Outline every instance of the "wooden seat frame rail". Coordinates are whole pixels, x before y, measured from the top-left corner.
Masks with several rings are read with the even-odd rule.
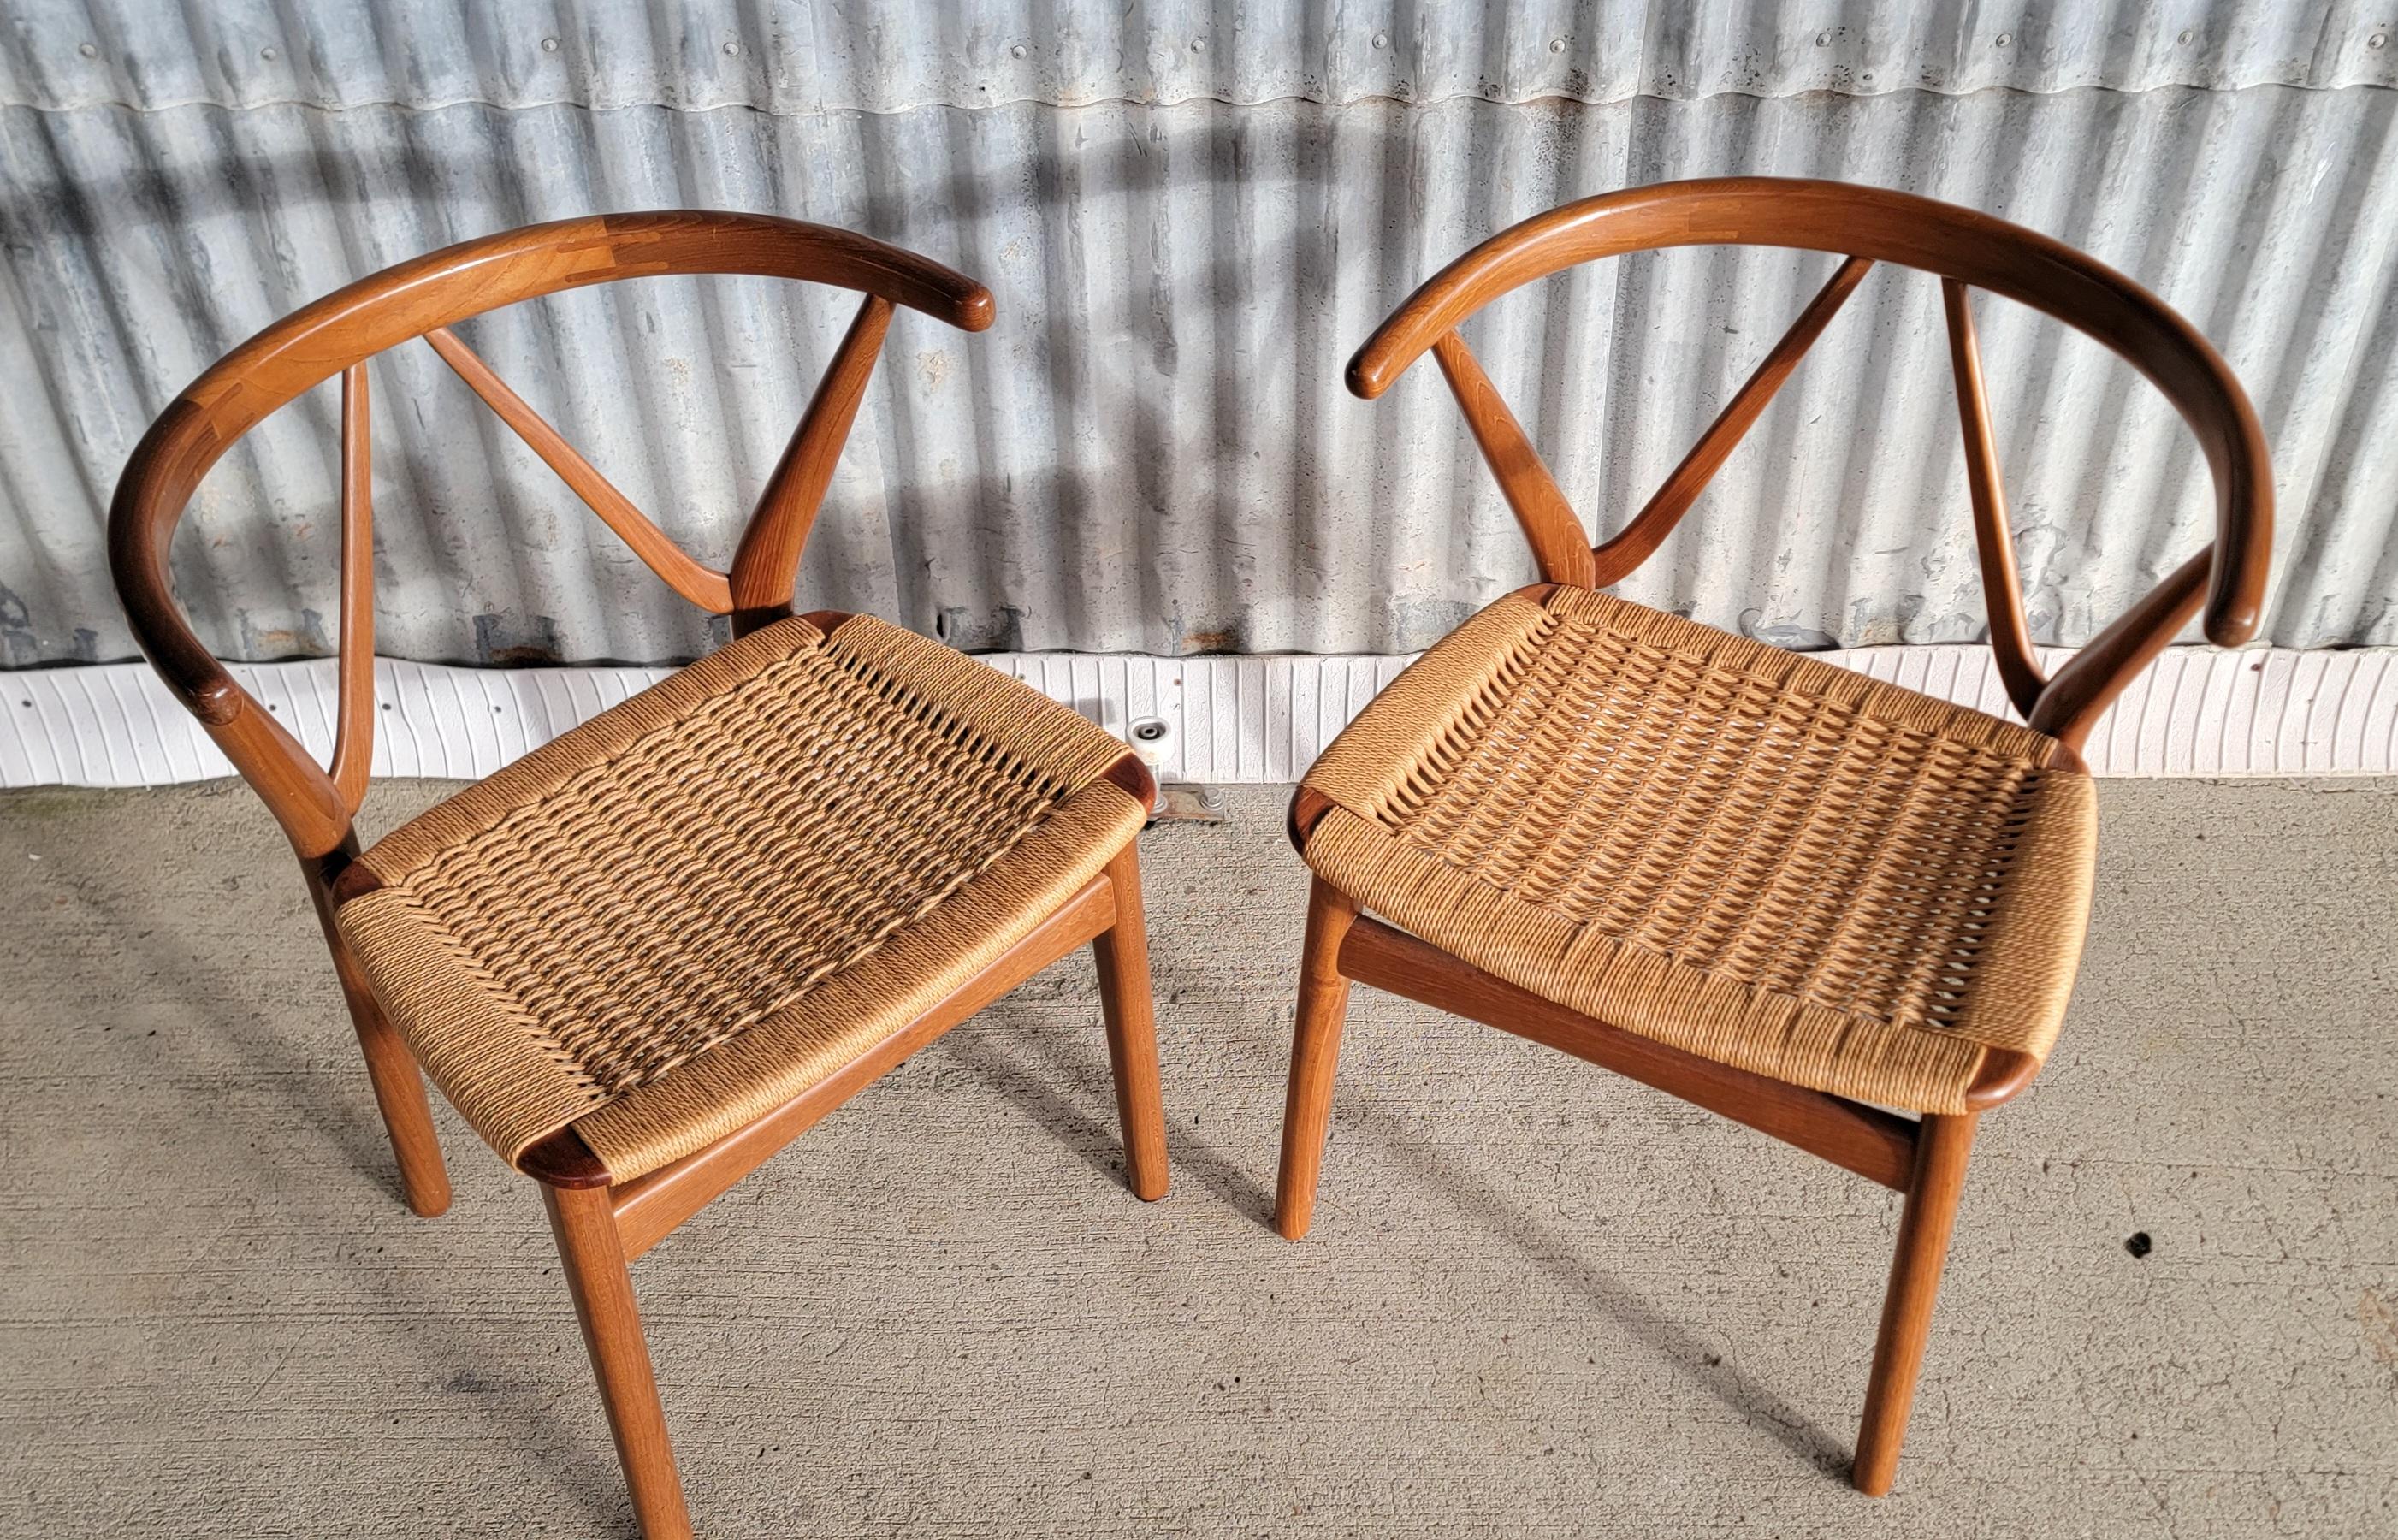
[[[918,255],[848,231],[767,216],[682,209],[568,220],[464,242],[369,277],[278,320],[211,366],[165,409],[136,449],[117,488],[107,532],[112,568],[137,640],[160,674],[265,802],[290,842],[330,947],[411,1210],[430,1218],[447,1210],[451,1192],[419,1066],[382,1009],[332,919],[358,844],[352,824],[367,788],[375,717],[368,359],[419,336],[673,589],[744,634],[789,615],[800,558],[897,304],[973,332],[991,324],[992,298],[981,284]],[[741,534],[729,574],[694,561],[513,391],[450,328],[487,310],[591,284],[667,274],[757,276],[847,287],[864,298]],[[1086,941],[1094,947],[1130,1186],[1144,1200],[1165,1196],[1167,1168],[1136,846],[1128,840],[1095,879],[954,993],[829,1079],[695,1154],[619,1182],[570,1127],[528,1150],[519,1164],[539,1181],[640,1523],[653,1540],[692,1533],[626,1264],[821,1117],[935,1037]],[[200,642],[173,601],[167,560],[174,531],[199,480],[230,446],[276,409],[338,374],[341,378],[338,723],[330,765],[321,766]],[[1129,750],[1107,777],[1150,806],[1155,787]],[[844,617],[825,612],[808,617],[826,628]]]
[[[2106,706],[2196,616],[2217,645],[2243,643],[2256,632],[2270,558],[2272,504],[2267,447],[2251,404],[2222,358],[2186,320],[2129,278],[2050,237],[1972,210],[1892,191],[1826,182],[1745,178],[1661,184],[1576,201],[1502,231],[1428,280],[1381,325],[1348,365],[1349,388],[1364,399],[1379,398],[1421,354],[1432,352],[1532,549],[1544,582],[1597,588],[1620,582],[1658,548],[1876,262],[1940,276],[1991,647],[2009,698],[2031,726],[2058,739],[2057,763],[2080,770],[2080,749]],[[1550,1002],[1369,917],[1319,875],[1311,887],[1277,1187],[1276,1227],[1297,1240],[1312,1221],[1349,985],[1357,980],[1546,1044],[1742,1122],[1906,1195],[1851,1479],[1862,1492],[1883,1494],[1893,1479],[1974,1134],[1981,1113],[2024,1090],[2041,1065],[2025,1052],[1991,1050],[1960,1114],[1912,1118],[1705,1060]],[[1494,298],[1574,264],[1629,252],[1691,245],[1764,245],[1833,253],[1842,261],[1653,496],[1617,534],[1596,547],[1456,328]],[[2214,477],[2216,537],[2046,679],[2038,667],[2019,590],[1970,301],[1974,288],[2029,304],[2102,342],[2156,385],[2192,429]],[[1300,847],[1330,802],[1304,787],[1291,804],[1291,837]]]

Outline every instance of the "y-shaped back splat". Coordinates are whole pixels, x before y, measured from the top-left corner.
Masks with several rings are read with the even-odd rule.
[[[2187,321],[2123,276],[2050,238],[1974,211],[1888,190],[1831,182],[1758,178],[1701,181],[1634,189],[1572,203],[1501,232],[1429,279],[1370,336],[1348,367],[1352,391],[1376,398],[1421,353],[1432,350],[1531,547],[1544,581],[1598,588],[1618,582],[1655,552],[1876,261],[1941,275],[1990,642],[2009,697],[2032,725],[2078,747],[2108,703],[2203,607],[2209,639],[2231,646],[2255,634],[2270,547],[2271,493],[2266,448],[2252,407],[2224,362]],[[1614,537],[1594,548],[1545,466],[1455,329],[1493,298],[1572,264],[1635,250],[1708,244],[1771,245],[1839,253],[1845,259],[1653,496]],[[2040,675],[2019,590],[1971,310],[1969,284],[2030,304],[2086,332],[2125,358],[2162,389],[2195,432],[2216,479],[2216,539],[2091,642],[2050,681]]]
[[[1637,568],[1669,534],[1872,264],[1866,258],[1852,257],[1842,263],[1639,513],[1617,535],[1595,548],[1588,545],[1583,526],[1528,437],[1456,330],[1444,331],[1431,348],[1531,547],[1543,581],[1587,587],[1609,587]]]

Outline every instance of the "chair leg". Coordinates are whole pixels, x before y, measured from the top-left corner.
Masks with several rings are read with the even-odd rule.
[[[405,1200],[411,1212],[425,1218],[438,1217],[450,1208],[452,1196],[423,1077],[411,1051],[373,1002],[352,999],[352,1020],[368,1068],[370,1083],[397,1159]]]
[[[1128,841],[1107,868],[1115,905],[1115,924],[1093,941],[1129,1185],[1139,1198],[1152,1202],[1165,1196],[1169,1181],[1152,989],[1147,955],[1141,883],[1135,841]]]
[[[595,1371],[635,1513],[646,1540],[689,1540],[692,1531],[607,1187],[570,1189],[541,1185],[583,1336]]]
[[[426,1218],[441,1216],[451,1204],[451,1190],[421,1072],[410,1049],[383,1012],[367,983],[364,973],[332,922],[329,896],[314,867],[303,865],[367,1067],[372,1089],[397,1160],[405,1201],[412,1212]]]
[[[1276,1195],[1275,1223],[1280,1234],[1293,1241],[1302,1237],[1310,1227],[1329,1121],[1331,1099],[1340,1039],[1350,992],[1350,980],[1339,972],[1337,956],[1357,912],[1353,900],[1319,877],[1313,881],[1306,922]]]
[[[1914,1170],[1905,1206],[1877,1341],[1852,1479],[1858,1491],[1877,1497],[1890,1492],[1914,1396],[1978,1115],[1971,1113],[1958,1115],[1924,1115],[1919,1135]]]

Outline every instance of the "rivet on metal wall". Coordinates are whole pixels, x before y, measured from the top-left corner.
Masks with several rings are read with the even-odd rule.
[[[555,53],[559,46],[559,39],[554,36],[548,36],[542,39],[540,45],[542,51]]]

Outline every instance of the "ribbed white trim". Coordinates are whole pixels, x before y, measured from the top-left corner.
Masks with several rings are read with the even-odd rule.
[[[2221,651],[2175,648],[2126,692],[2094,734],[2086,756],[2101,776],[2269,776],[2389,774],[2398,767],[2398,649]],[[1051,654],[987,655],[988,661],[1121,734],[1129,720],[1156,715],[1175,724],[1178,741],[1160,767],[1166,780],[1226,783],[1295,781],[1327,741],[1411,660],[1404,657],[1190,657]],[[0,785],[143,786],[228,776],[229,764],[144,664],[0,673]],[[668,669],[609,667],[481,669],[378,660],[374,776],[478,778],[667,674]],[[1953,701],[2003,713],[2003,696],[1987,647],[1943,645],[1849,650],[1819,656]],[[320,759],[329,754],[333,732],[334,664],[321,661],[231,667],[236,680],[271,707]],[[2051,671],[2068,654],[2047,652],[2042,662]]]

